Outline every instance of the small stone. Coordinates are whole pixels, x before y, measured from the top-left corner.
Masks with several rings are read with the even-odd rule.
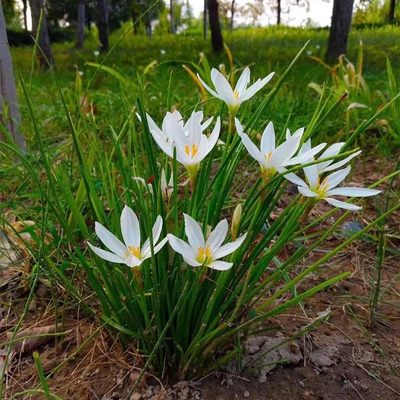
[[[250,393],[246,390],[243,395],[245,398],[249,398],[250,397]]]
[[[140,400],[142,399],[142,395],[139,393],[136,392],[134,393],[130,396],[130,400]]]

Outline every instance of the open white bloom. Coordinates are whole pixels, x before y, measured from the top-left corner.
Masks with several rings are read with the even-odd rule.
[[[230,269],[234,263],[218,260],[234,252],[238,249],[245,239],[247,234],[243,235],[236,240],[232,242],[222,245],[228,233],[228,223],[226,219],[219,222],[215,228],[210,234],[207,239],[205,239],[200,225],[193,218],[184,213],[185,227],[186,234],[189,244],[171,234],[168,234],[168,239],[171,246],[176,252],[182,255],[186,263],[194,267],[205,266],[221,271]]]
[[[325,147],[325,143],[320,144],[314,148],[310,148],[295,157],[295,155],[299,148],[301,139],[304,132],[304,128],[300,128],[292,134],[287,129],[286,136],[286,140],[276,147],[276,140],[274,128],[272,122],[268,124],[263,133],[261,138],[260,149],[253,143],[247,134],[243,132],[243,129],[238,119],[235,119],[236,128],[243,144],[249,153],[261,165],[261,174],[264,181],[268,183],[274,175],[285,171],[287,167],[302,163],[308,160]]]
[[[221,125],[219,116],[210,136],[207,137],[203,132],[212,122],[211,118],[202,123],[203,116],[203,112],[193,112],[191,116],[185,124],[178,110],[172,113],[167,113],[162,124],[162,129],[158,128],[151,117],[147,116],[151,134],[159,146],[168,156],[172,158],[174,153],[174,148],[176,148],[176,155],[177,161],[184,165],[188,171],[189,175],[193,180],[196,177],[200,163],[210,152],[218,141]]]
[[[103,259],[114,263],[125,264],[130,267],[138,266],[145,260],[151,257],[151,247],[150,238],[146,240],[141,247],[140,227],[138,219],[136,215],[131,208],[125,206],[121,214],[120,222],[121,226],[121,230],[124,242],[121,241],[101,224],[97,222],[95,224],[95,232],[101,241],[110,251],[103,250],[88,243],[93,252]],[[155,255],[164,245],[169,239],[165,238],[158,243],[161,234],[163,223],[161,216],[158,216],[152,230],[152,238],[154,247],[153,252]]]
[[[215,90],[211,88],[203,81],[198,74],[198,78],[202,84],[210,94],[226,103],[231,113],[235,114],[241,103],[251,98],[269,82],[274,75],[274,71],[263,79],[259,79],[253,84],[248,87],[250,80],[250,69],[246,67],[239,78],[234,89],[233,89],[228,81],[221,72],[214,68],[211,70],[211,80],[215,88]]]
[[[334,172],[322,179],[320,177],[320,172],[318,168],[318,164],[303,168],[306,177],[306,181],[294,174],[290,174],[289,179],[292,182],[298,185],[298,189],[301,194],[306,197],[311,197],[317,200],[325,200],[333,206],[349,210],[360,210],[361,207],[335,199],[331,196],[364,197],[374,196],[378,194],[382,191],[373,189],[353,187],[337,187],[347,176],[351,170],[350,166]]]

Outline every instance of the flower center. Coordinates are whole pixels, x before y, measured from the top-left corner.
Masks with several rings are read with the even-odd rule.
[[[239,98],[240,94],[237,90],[234,90],[233,93],[236,100]]]
[[[206,246],[208,247],[199,247],[198,252],[196,259],[199,263],[207,265],[208,264],[212,261],[212,253],[210,247]]]
[[[320,198],[324,198],[329,188],[328,184],[325,178],[321,183],[318,182],[317,186],[316,184],[315,192],[318,193],[318,194]]]
[[[274,167],[266,168],[262,167],[261,170],[261,176],[264,182],[267,183],[273,178],[277,171]]]
[[[270,152],[267,152],[264,156],[266,160],[266,161],[270,161],[270,160],[272,156],[272,151],[268,151]]]
[[[191,146],[187,144],[186,146],[185,144],[185,151],[186,155],[192,158],[197,154],[198,150],[198,146],[196,144],[192,144]]]
[[[139,259],[140,259],[140,248],[138,247],[132,246],[128,246],[128,255],[131,255]]]

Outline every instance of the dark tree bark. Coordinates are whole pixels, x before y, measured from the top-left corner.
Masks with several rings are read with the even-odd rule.
[[[231,8],[230,23],[230,30],[233,30],[234,24],[235,5],[235,0],[232,0],[231,4]]]
[[[203,13],[203,36],[205,40],[207,37],[207,0],[204,0]]]
[[[4,125],[11,134],[15,143],[24,154],[26,151],[26,144],[24,138],[19,131],[19,127],[21,120],[17,96],[17,92],[15,82],[11,57],[8,44],[5,21],[1,1],[0,4],[0,123]],[[0,140],[2,136],[0,132]]]
[[[109,49],[109,34],[108,29],[109,31],[108,22],[108,5],[107,0],[97,0],[97,25],[99,37],[100,45],[101,43],[100,50],[102,52],[107,52]]]
[[[339,56],[346,53],[348,37],[351,25],[354,0],[334,0],[330,31],[329,35],[326,58],[328,62],[336,61]]]
[[[139,19],[139,13],[136,6],[135,1],[132,1],[131,8],[132,11],[131,12],[133,28],[134,35],[136,35],[138,34],[139,22],[138,17]]]
[[[395,20],[395,14],[396,0],[390,0],[389,9],[388,19],[389,23],[393,24]]]
[[[38,44],[40,48],[38,50],[38,57],[40,65],[43,69],[47,69],[49,66],[54,64],[54,59],[52,54],[51,47],[50,39],[48,31],[46,18],[43,4],[43,0],[29,0],[31,10],[32,24],[32,31],[35,38],[38,38]]]
[[[23,10],[22,8],[23,13],[24,29],[26,31],[28,30],[27,17],[27,0],[22,0]]]
[[[76,42],[76,48],[80,49],[81,47],[82,49],[84,41],[85,13],[85,0],[78,0],[77,21]]]
[[[170,5],[169,9],[170,17],[170,30],[172,34],[175,34],[176,30],[175,31],[175,26],[174,9],[174,1],[172,0],[170,0]]]
[[[150,16],[151,15],[147,14],[145,22],[146,34],[149,37],[147,38],[151,38],[152,36],[152,26]]]
[[[207,0],[209,19],[211,35],[211,40],[213,49],[216,53],[222,51],[223,47],[223,39],[222,35],[218,9],[219,7],[217,0]]]
[[[281,23],[281,0],[277,0],[277,25],[280,25]]]

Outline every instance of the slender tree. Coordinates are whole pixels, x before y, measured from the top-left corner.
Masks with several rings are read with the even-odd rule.
[[[277,25],[280,25],[281,23],[281,0],[277,0]]]
[[[81,47],[82,49],[84,41],[85,13],[85,0],[78,0],[77,13],[77,20],[76,41],[76,48],[80,49]]]
[[[390,0],[389,6],[389,10],[388,19],[389,23],[393,24],[395,20],[395,14],[396,0]]]
[[[203,11],[203,36],[205,40],[207,37],[207,0],[204,0]]]
[[[27,19],[27,15],[28,3],[27,5],[28,0],[22,0],[22,9],[23,13],[24,29],[26,32],[28,29]]]
[[[170,13],[170,30],[172,34],[175,34],[175,25],[174,8],[174,0],[170,0],[169,15]]]
[[[54,60],[53,55],[51,50],[51,46],[50,39],[47,26],[47,22],[43,2],[43,0],[29,0],[31,10],[32,24],[32,29],[34,37],[38,39],[38,44],[40,48],[37,53],[40,65],[43,69],[48,68],[49,64],[52,65],[54,64]]]
[[[17,96],[17,93],[14,76],[11,57],[8,44],[5,21],[1,1],[0,2],[0,82],[0,122],[11,134],[15,143],[23,153],[26,151],[26,144],[24,138],[19,131],[19,127],[21,120]],[[0,140],[2,135],[0,134]]]
[[[346,53],[348,37],[350,31],[353,9],[354,0],[334,0],[330,31],[329,35],[326,58],[329,62],[336,61],[339,56]]]
[[[100,48],[101,52],[107,52],[109,49],[109,28],[108,9],[108,5],[107,0],[97,0],[97,25],[99,36],[99,40],[101,45]]]
[[[231,1],[231,5],[230,22],[230,30],[233,30],[234,24],[235,5],[235,0],[233,0]]]
[[[217,0],[207,0],[207,6],[208,10],[210,27],[211,35],[211,41],[213,49],[216,53],[222,51],[223,47],[223,40],[219,15],[219,5]]]

